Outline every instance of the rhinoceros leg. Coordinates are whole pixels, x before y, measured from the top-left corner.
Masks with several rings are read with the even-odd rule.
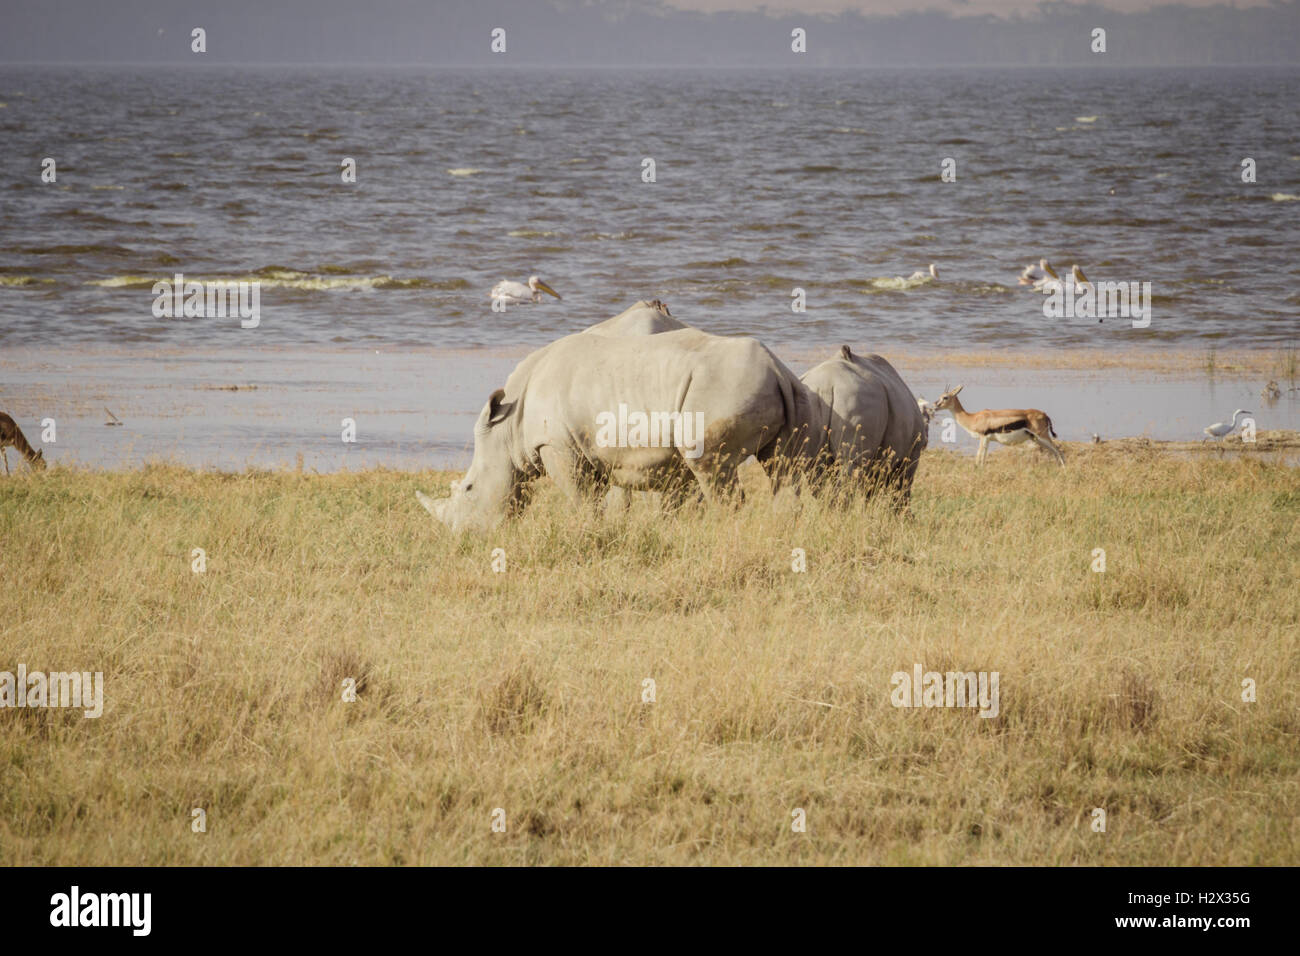
[[[676,512],[689,500],[700,502],[706,500],[702,484],[692,472],[684,468],[678,473],[673,473],[666,481],[662,490],[661,509],[666,512]]]
[[[615,515],[624,514],[630,509],[632,494],[630,490],[618,485],[611,485],[604,499],[604,511],[606,515]]]
[[[598,506],[602,497],[600,492],[605,490],[604,483],[600,482],[597,475],[579,458],[566,450],[552,446],[544,446],[539,451],[543,469],[570,501],[585,508]]]
[[[798,495],[798,474],[795,461],[790,454],[783,452],[770,452],[756,456],[767,475],[774,497],[785,487],[792,487]]]
[[[723,501],[740,502],[743,498],[743,491],[737,480],[737,462],[730,455],[708,456],[690,462],[688,466],[694,474],[705,499],[710,502]]]

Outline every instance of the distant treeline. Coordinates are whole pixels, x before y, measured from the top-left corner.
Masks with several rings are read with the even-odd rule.
[[[205,62],[422,64],[446,66],[486,65],[839,67],[975,65],[1187,65],[1300,63],[1300,0],[1253,8],[1164,6],[1137,13],[1115,12],[1101,5],[1046,2],[1024,17],[968,16],[937,10],[890,15],[771,15],[761,12],[698,13],[676,9],[658,0],[142,0],[7,0],[0,40],[0,62],[63,61],[145,63],[189,61],[191,29],[206,30]],[[791,52],[791,31],[798,26],[807,32],[807,53]],[[490,52],[491,32],[498,27],[506,31],[505,55]],[[1092,30],[1106,30],[1106,54],[1093,53]]]

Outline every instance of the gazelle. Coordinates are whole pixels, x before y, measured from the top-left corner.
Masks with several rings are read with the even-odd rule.
[[[31,467],[36,470],[42,470],[47,466],[43,458],[43,452],[33,449],[12,417],[7,414],[0,412],[0,458],[3,458],[6,476],[10,473],[5,449],[9,446],[15,447],[26,459]]]
[[[985,410],[973,413],[966,411],[957,396],[964,386],[960,385],[955,388],[947,389],[935,404],[935,411],[950,409],[956,422],[967,432],[981,441],[975,464],[982,465],[987,455],[988,444],[990,440],[1009,445],[1019,444],[1027,440],[1032,440],[1055,455],[1059,463],[1064,467],[1064,457],[1060,449],[1052,440],[1056,436],[1049,416],[1037,409],[1015,409]]]

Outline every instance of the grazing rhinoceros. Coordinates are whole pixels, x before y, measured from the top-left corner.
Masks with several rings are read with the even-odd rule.
[[[622,337],[577,332],[527,356],[484,406],[476,423],[474,456],[463,480],[453,483],[451,496],[436,502],[416,492],[423,506],[455,532],[468,527],[489,528],[521,506],[524,484],[544,473],[573,500],[594,500],[604,484],[680,493],[683,486],[696,481],[708,498],[734,490],[736,466],[752,454],[759,454],[781,434],[794,428],[795,395],[802,390],[795,375],[754,339],[715,336],[688,328],[646,336]]]
[[[583,330],[588,333],[610,336],[643,336],[684,329],[691,327],[671,316],[667,305],[659,300],[648,301],[642,300],[620,314]]]
[[[784,436],[775,449],[797,463],[815,462],[814,468],[822,471],[829,465],[843,474],[878,482],[897,490],[907,499],[921,452],[928,443],[928,429],[915,397],[889,362],[875,354],[855,356],[845,344],[837,356],[809,370],[799,379],[809,394],[800,405],[808,410],[795,415],[801,429]]]

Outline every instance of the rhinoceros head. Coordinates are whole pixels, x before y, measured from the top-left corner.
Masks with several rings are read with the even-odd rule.
[[[425,504],[432,514],[454,532],[470,528],[490,529],[510,513],[517,504],[524,476],[515,465],[509,442],[508,418],[516,405],[504,402],[505,389],[498,389],[492,394],[476,421],[474,455],[469,469],[461,480],[452,483],[450,497]]]

